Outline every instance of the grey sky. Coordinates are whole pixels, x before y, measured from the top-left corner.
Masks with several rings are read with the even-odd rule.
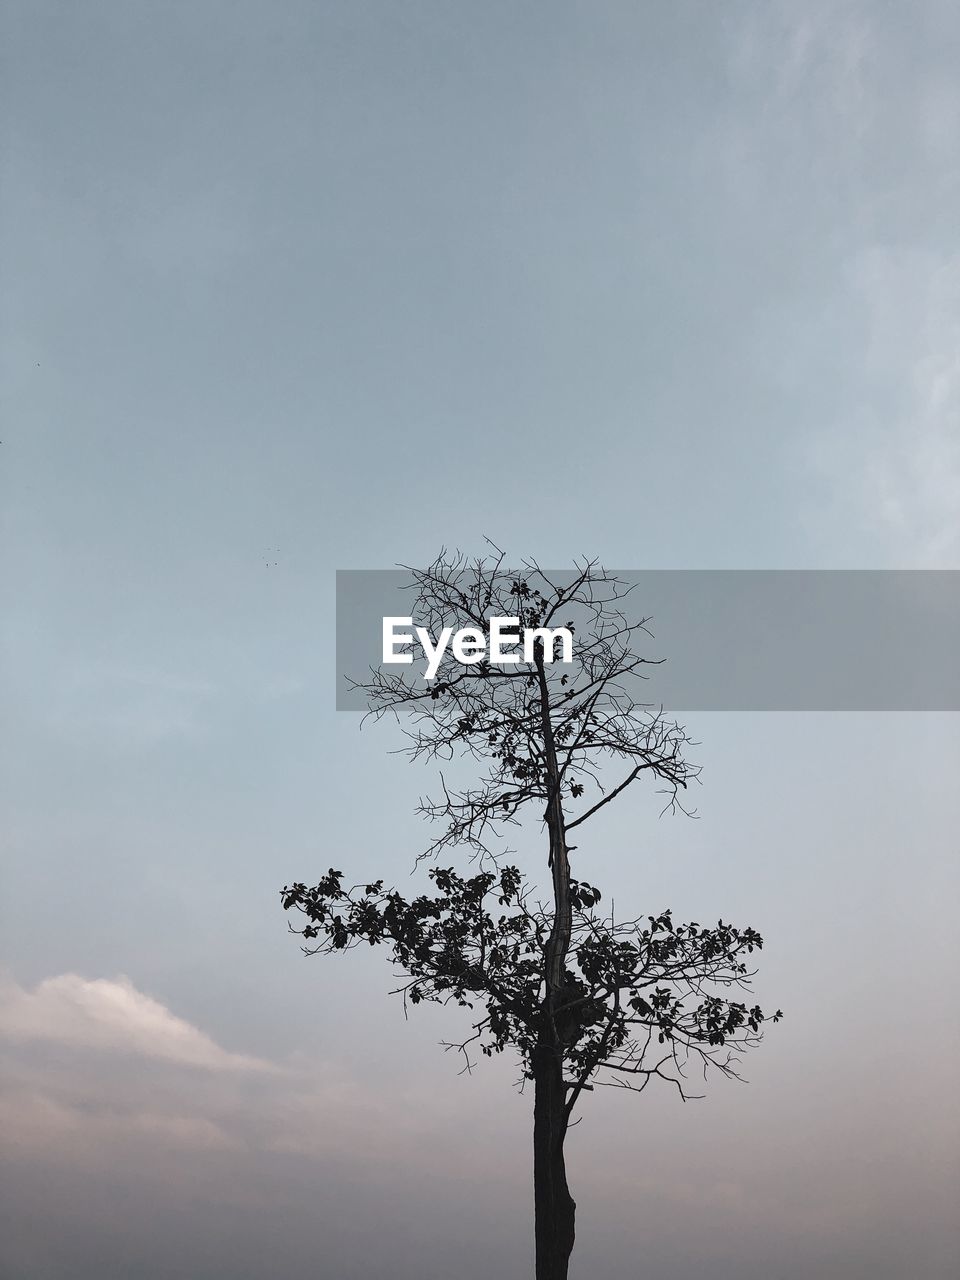
[[[559,565],[585,553],[624,567],[960,567],[960,261],[955,232],[960,191],[960,14],[949,3],[491,4],[36,3],[2,11],[3,499],[3,1115],[7,1132],[0,1232],[10,1277],[252,1279],[306,1267],[333,1280],[370,1277],[389,1259],[399,1280],[530,1271],[529,1100],[511,1092],[512,1063],[490,1063],[468,1081],[436,1047],[453,1016],[430,1011],[406,1024],[378,955],[306,962],[286,933],[276,889],[332,865],[403,878],[426,837],[410,810],[429,779],[385,752],[392,739],[332,710],[334,570],[432,559],[442,543],[478,552],[487,533],[511,553]],[[721,1279],[939,1280],[955,1272],[957,988],[955,715],[690,715],[704,769],[699,822],[657,820],[654,796],[630,800],[595,833],[589,874],[625,904],[752,923],[767,936],[759,992],[789,1011],[750,1065],[748,1087],[712,1086],[705,1102],[596,1097],[571,1140],[571,1183],[581,1211],[575,1275],[715,1275]]]

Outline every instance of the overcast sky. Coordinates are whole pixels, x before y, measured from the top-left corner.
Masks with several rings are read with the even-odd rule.
[[[248,1280],[305,1272],[333,1280],[519,1277],[532,1272],[531,1098],[514,1092],[515,1064],[487,1063],[470,1079],[436,1045],[458,1025],[452,1013],[426,1009],[406,1023],[380,955],[305,960],[288,934],[276,890],[332,866],[403,880],[427,836],[411,811],[431,778],[387,752],[392,737],[333,710],[333,571],[431,560],[442,544],[480,552],[483,537],[557,567],[584,553],[624,568],[960,568],[960,12],[952,3],[586,3],[2,2],[3,510],[3,962],[0,1033],[3,1280]],[[752,924],[766,936],[758,995],[788,1012],[748,1067],[749,1086],[718,1083],[685,1107],[670,1092],[592,1097],[569,1141],[569,1178],[580,1209],[574,1275],[665,1280],[708,1269],[717,1280],[943,1280],[957,1271],[958,1151],[957,717],[952,715],[688,715],[703,772],[698,821],[660,818],[654,795],[625,797],[581,845],[584,874],[638,910]],[[534,838],[519,853],[534,872],[542,851]]]

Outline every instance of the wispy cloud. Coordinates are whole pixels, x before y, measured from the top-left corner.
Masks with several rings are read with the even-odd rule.
[[[948,61],[928,47],[916,65],[903,63],[900,24],[866,0],[817,0],[803,7],[775,0],[728,19],[727,69],[739,106],[718,124],[717,149],[728,188],[750,218],[763,206],[789,218],[791,211],[778,203],[780,186],[793,190],[799,174],[810,184],[801,205],[818,236],[813,261],[831,265],[811,298],[795,297],[787,331],[795,338],[774,358],[790,369],[793,386],[809,406],[804,449],[819,495],[809,531],[830,556],[902,567],[954,567],[960,564],[960,260],[942,214],[956,204],[960,175],[960,96]],[[805,236],[807,223],[789,224],[791,234]]]
[[[840,5],[829,0],[816,0],[801,7],[784,0],[777,0],[745,11],[740,22],[729,21],[729,66],[735,77],[748,79],[766,91],[768,108],[790,103],[799,94],[809,94],[818,112],[841,119],[844,126],[859,135],[870,125],[874,112],[868,69],[878,41],[869,5],[850,0]],[[799,127],[809,126],[810,118],[808,114],[794,123]]]
[[[960,565],[960,255],[916,249],[874,247],[858,255],[849,265],[848,288],[861,319],[862,344],[851,349],[849,417],[833,422],[814,448],[815,465],[830,493],[837,524],[852,517],[878,544],[884,560],[900,567],[946,568]]]

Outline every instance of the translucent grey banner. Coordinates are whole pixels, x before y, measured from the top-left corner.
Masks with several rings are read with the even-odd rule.
[[[643,698],[673,713],[687,711],[960,711],[960,571],[774,570],[624,570],[616,575],[634,588],[622,606],[631,620],[646,617],[653,638],[644,640],[642,656],[665,661],[648,669]],[[349,681],[366,681],[382,661],[382,619],[388,616],[411,616],[413,605],[410,575],[400,570],[337,571],[336,602],[337,710],[363,710],[367,706],[362,691],[351,690]],[[569,571],[547,571],[554,582],[569,579]],[[422,663],[410,673],[419,680]]]

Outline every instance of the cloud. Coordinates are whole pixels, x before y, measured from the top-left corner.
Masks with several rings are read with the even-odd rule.
[[[755,219],[759,202],[771,209],[804,171],[817,175],[817,184],[805,193],[806,209],[813,210],[835,193],[840,181],[848,191],[849,173],[861,170],[863,149],[882,132],[888,84],[879,71],[881,42],[875,16],[867,5],[816,0],[801,7],[783,0],[771,0],[725,20],[725,68],[738,109],[720,114],[711,133],[711,150],[718,160],[725,189]]]
[[[22,1155],[51,1154],[71,1162],[83,1153],[91,1166],[96,1165],[99,1156],[120,1146],[146,1147],[155,1152],[174,1151],[225,1151],[241,1149],[243,1144],[221,1126],[204,1116],[171,1114],[150,1110],[129,1111],[120,1107],[106,1108],[92,1104],[89,1097],[83,1102],[58,1098],[43,1088],[12,1087],[10,1081],[0,1098],[0,1125],[10,1150]]]
[[[829,0],[817,0],[800,8],[784,0],[775,0],[744,12],[741,21],[729,24],[729,65],[732,75],[764,86],[767,110],[787,107],[803,94],[805,117],[792,123],[798,131],[809,126],[812,112],[819,126],[831,117],[859,136],[872,122],[876,106],[867,71],[876,58],[877,34],[869,5],[853,2],[839,6]]]
[[[87,980],[71,972],[46,979],[29,992],[8,978],[0,987],[0,1036],[16,1043],[52,1042],[66,1047],[126,1052],[194,1068],[219,1071],[275,1071],[276,1066],[259,1059],[227,1051],[196,1027],[175,1015],[157,1000],[137,990],[127,977]]]
[[[867,355],[868,366],[879,384],[888,386],[890,411],[884,416],[876,406],[871,417],[872,439],[863,473],[863,495],[866,511],[878,527],[907,548],[924,566],[955,564],[960,556],[960,256],[916,251],[875,250],[863,256],[857,267],[858,282],[869,314],[871,340]]]
[[[252,1160],[275,1156],[366,1166],[418,1161],[409,1151],[423,1147],[423,1162],[458,1129],[454,1100],[441,1106],[427,1085],[372,1087],[352,1078],[338,1063],[297,1056],[282,1062],[229,1051],[204,1032],[137,987],[126,977],[87,979],[71,972],[47,978],[29,990],[7,976],[0,983],[0,1126],[18,1155],[87,1166],[127,1162],[139,1168],[178,1151],[243,1152]]]
[[[163,1276],[182,1268],[185,1248],[197,1274],[252,1277],[314,1265],[320,1240],[326,1274],[465,1275],[507,1274],[528,1236],[530,1098],[510,1090],[515,1066],[497,1060],[463,1082],[441,1066],[410,1083],[393,1067],[391,1034],[364,1043],[377,1060],[369,1082],[336,1063],[300,1055],[276,1062],[231,1052],[126,978],[88,979],[66,972],[27,989],[8,978],[0,995],[0,1173],[21,1199],[6,1245],[20,1275],[60,1274],[77,1251],[78,1223],[90,1223],[79,1275],[101,1275],[104,1242],[124,1260],[124,1274]],[[823,1112],[822,1075],[793,1092],[779,1082],[728,1095],[719,1108],[643,1108],[631,1119],[605,1090],[592,1101],[590,1122],[571,1142],[578,1196],[588,1208],[584,1253],[604,1235],[611,1255],[597,1273],[624,1274],[614,1255],[638,1237],[676,1262],[676,1241],[694,1216],[687,1270],[711,1264],[718,1247],[733,1261],[719,1275],[759,1277],[784,1243],[807,1250],[811,1238],[832,1249],[884,1254],[886,1241],[865,1252],[881,1221],[904,1217],[929,1254],[927,1231],[943,1242],[953,1187],[945,1156],[957,1144],[938,1113],[935,1138],[922,1135],[923,1113],[895,1108],[882,1128],[865,1127],[892,1095],[899,1063],[874,1063],[873,1100],[859,1112],[851,1100],[865,1096],[861,1055],[852,1052],[830,1060],[831,1106]],[[743,1236],[752,1239],[753,1270],[734,1265]],[[400,1256],[381,1258],[369,1221],[380,1224],[386,1252],[404,1242]],[[504,1226],[515,1232],[502,1259],[488,1252]],[[752,1141],[758,1114],[766,1128],[763,1144]],[[902,1275],[897,1261],[870,1274]],[[243,1238],[235,1255],[225,1243]]]
[[[810,264],[809,284],[799,277],[782,314],[778,348],[758,334],[776,385],[803,412],[801,453],[813,479],[808,531],[832,563],[930,569],[960,566],[960,260],[942,212],[955,206],[960,175],[955,159],[960,141],[960,94],[934,33],[952,29],[948,9],[930,14],[929,44],[904,61],[903,31],[865,0],[819,1],[803,6],[772,0],[725,22],[727,67],[737,109],[717,117],[715,147],[725,189],[752,220],[760,208],[777,221],[785,251]]]
[[[873,247],[857,255],[848,265],[847,287],[860,321],[860,341],[851,348],[848,416],[819,439],[814,451],[815,466],[832,493],[837,519],[853,519],[880,545],[885,559],[898,567],[943,568],[960,566],[960,255],[908,248]]]

